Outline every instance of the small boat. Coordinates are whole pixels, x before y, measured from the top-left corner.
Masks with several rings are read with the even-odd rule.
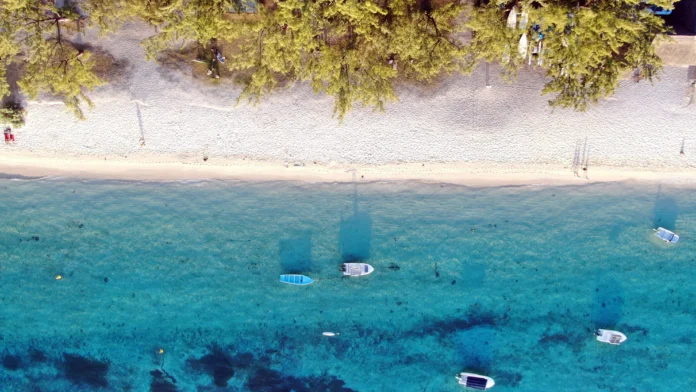
[[[507,27],[511,29],[515,29],[517,24],[517,10],[516,6],[513,6],[507,18],[507,24],[506,22]]]
[[[528,16],[529,18],[528,12],[524,11],[521,14],[519,21],[519,29],[521,30],[525,30],[527,26],[528,22]]]
[[[492,388],[495,384],[494,380],[490,377],[469,373],[463,372],[456,376],[459,384],[464,386],[467,388],[477,390],[486,390]]]
[[[371,274],[375,270],[371,265],[363,263],[343,263],[341,267],[344,276],[362,276]]]
[[[313,283],[313,280],[307,276],[294,274],[290,274],[288,275],[280,275],[280,282],[295,285],[307,285]]]
[[[518,54],[523,58],[525,58],[527,54],[528,44],[527,34],[523,34],[520,39],[518,45]]]
[[[332,337],[336,336],[340,333],[328,332],[323,332],[322,334],[323,336]]]
[[[628,338],[622,333],[617,331],[601,329],[597,329],[594,333],[598,341],[614,345],[619,345],[624,342]]]
[[[661,227],[659,227],[655,232],[655,236],[656,236],[666,242],[671,243],[677,243],[679,240],[679,236],[674,233],[673,232],[668,230]]]

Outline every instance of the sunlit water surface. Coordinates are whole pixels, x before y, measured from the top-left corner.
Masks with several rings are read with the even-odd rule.
[[[696,391],[694,340],[696,336],[696,192],[673,185],[645,184],[610,184],[563,187],[512,187],[475,189],[450,185],[409,183],[333,184],[192,182],[163,184],[0,179],[0,382],[4,391],[460,391],[453,375],[465,369],[486,374],[496,379],[495,391]],[[337,266],[344,260],[363,260],[376,267],[372,276],[342,279]],[[622,346],[601,345],[591,334],[595,327],[619,329],[629,336]],[[675,247],[660,243],[651,233],[659,225],[677,231],[683,238]],[[279,274],[302,272],[316,281],[305,287],[280,284]],[[326,331],[340,333],[334,337],[321,336]]]

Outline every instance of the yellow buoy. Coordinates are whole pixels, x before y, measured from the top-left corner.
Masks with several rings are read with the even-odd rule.
[[[158,355],[159,353],[160,355],[164,353],[164,350],[160,348],[158,351]]]
[[[62,276],[60,275],[56,275],[55,278],[55,280],[61,280],[62,278]]]

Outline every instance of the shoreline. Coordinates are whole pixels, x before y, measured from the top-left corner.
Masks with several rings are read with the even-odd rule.
[[[0,158],[0,173],[8,177],[62,177],[80,179],[140,181],[235,180],[254,182],[275,181],[296,181],[314,183],[388,182],[393,181],[402,182],[413,181],[431,183],[445,183],[477,187],[529,185],[579,185],[597,183],[635,181],[642,182],[667,182],[696,188],[696,168],[691,169],[650,171],[637,169],[613,167],[589,167],[587,171],[580,170],[577,177],[570,166],[546,164],[451,163],[399,163],[380,165],[348,164],[344,163],[285,162],[244,159],[212,159],[203,163],[201,159],[159,156],[131,158],[61,157],[41,157],[22,154],[4,154]]]

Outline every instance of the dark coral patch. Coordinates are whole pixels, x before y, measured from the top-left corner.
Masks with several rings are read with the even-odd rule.
[[[435,335],[443,337],[457,331],[466,330],[476,327],[495,327],[499,318],[495,314],[486,312],[476,312],[470,312],[467,317],[451,318],[439,320],[429,323],[427,323],[420,328],[411,332],[413,334],[418,336]]]
[[[266,368],[260,368],[245,382],[245,389],[251,392],[286,392],[288,391],[301,392],[324,391],[329,392],[356,392],[349,388],[345,387],[345,382],[337,377],[327,375],[298,378],[291,376],[283,376],[280,372]]]
[[[20,357],[16,355],[11,355],[9,354],[4,356],[2,360],[2,367],[8,370],[13,371],[19,370],[22,366],[22,362]]]
[[[109,363],[87,358],[73,354],[63,353],[63,368],[65,376],[68,380],[74,384],[83,385],[87,385],[93,387],[107,387],[108,383],[106,377],[109,367]]]
[[[202,371],[206,373],[212,378],[215,385],[219,387],[227,387],[227,382],[234,374],[234,360],[218,346],[212,346],[209,353],[198,359],[189,359],[185,362],[195,371]]]
[[[255,362],[254,355],[250,353],[239,353],[233,356],[231,359],[232,366],[235,368],[245,369],[251,366]]]
[[[164,370],[159,370],[157,369],[150,372],[152,379],[150,386],[150,392],[177,392],[176,384],[176,380]]]
[[[46,362],[47,358],[45,354],[41,351],[35,348],[36,347],[31,347],[28,349],[28,353],[30,361],[34,363],[41,363]]]

